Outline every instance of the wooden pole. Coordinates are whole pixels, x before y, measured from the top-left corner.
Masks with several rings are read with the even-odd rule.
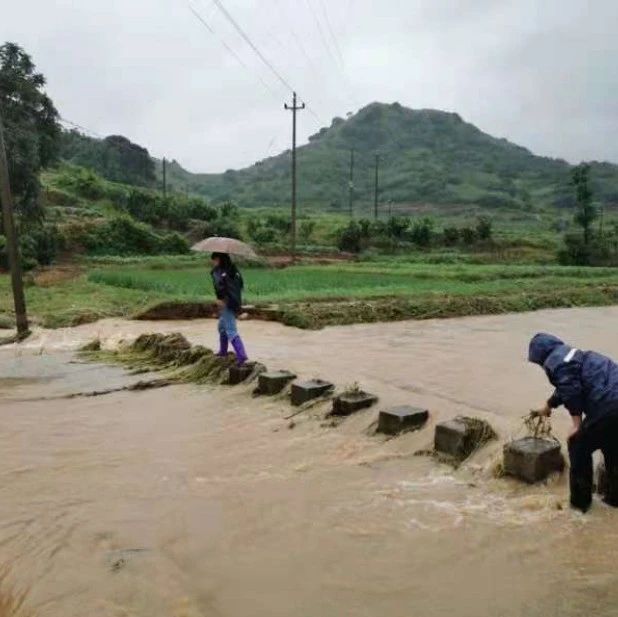
[[[13,212],[14,208],[10,185],[8,166],[4,136],[4,130],[1,112],[0,113],[0,198],[2,207],[4,231],[14,299],[17,333],[19,338],[28,336],[29,330],[23,284],[21,263],[17,232],[15,226]]]
[[[297,216],[297,161],[296,150],[297,128],[297,112],[306,108],[305,102],[298,106],[296,92],[294,92],[292,105],[284,104],[284,109],[292,111],[292,169],[291,167],[292,179],[291,206],[291,233],[290,237],[291,243],[291,256],[293,262],[296,258]]]

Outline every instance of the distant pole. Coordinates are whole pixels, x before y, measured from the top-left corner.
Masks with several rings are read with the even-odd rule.
[[[349,182],[349,214],[350,218],[353,218],[354,185],[354,149],[350,149],[350,159]]]
[[[375,158],[375,174],[374,197],[374,217],[377,222],[378,219],[378,207],[379,185],[379,167],[380,155],[376,153]]]
[[[11,277],[16,319],[16,324],[18,337],[25,337],[29,331],[22,277],[22,271],[18,241],[13,214],[13,202],[10,185],[10,181],[4,136],[4,128],[0,110],[0,197],[2,204],[4,232],[6,239],[8,262],[11,273]]]
[[[167,178],[166,180],[167,162],[165,157],[164,157],[162,162],[163,184],[163,190],[164,198],[167,198]]]
[[[298,106],[296,92],[293,92],[293,105],[284,104],[284,109],[292,111],[292,183],[291,206],[291,256],[293,260],[296,256],[296,242],[297,222],[296,218],[297,212],[297,198],[296,194],[297,188],[296,163],[296,144],[297,122],[297,112],[306,108],[305,102]]]

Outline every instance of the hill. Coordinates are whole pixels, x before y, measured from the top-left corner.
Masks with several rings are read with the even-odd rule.
[[[413,110],[398,104],[372,103],[347,119],[335,118],[329,126],[310,137],[309,142],[298,149],[299,199],[306,206],[343,211],[347,209],[350,148],[355,150],[354,194],[357,207],[366,208],[373,202],[374,156],[377,152],[381,157],[380,170],[381,201],[402,204],[474,204],[491,208],[569,207],[574,202],[569,184],[571,167],[566,161],[537,156],[521,146],[488,135],[456,114],[431,109]],[[191,174],[174,161],[168,168],[168,179],[179,189],[195,192],[215,201],[233,200],[245,207],[279,206],[289,203],[290,177],[290,150],[240,170],[229,170],[222,174]],[[607,163],[593,163],[596,199],[605,204],[618,204],[618,166]]]

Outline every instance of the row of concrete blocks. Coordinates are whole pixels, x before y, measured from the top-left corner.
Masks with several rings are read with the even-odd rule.
[[[525,437],[507,443],[503,449],[503,474],[515,477],[528,483],[536,483],[544,480],[552,474],[562,472],[565,465],[560,444],[557,440],[532,437]],[[436,425],[434,445],[436,452],[445,454],[460,462],[466,459],[475,451],[497,436],[489,424],[482,420],[460,416],[454,419]]]
[[[304,404],[331,394],[334,390],[334,384],[320,379],[315,379],[304,381],[294,381],[297,377],[294,373],[284,370],[268,372],[263,366],[261,371],[256,368],[256,364],[250,363],[240,367],[230,367],[227,383],[233,385],[243,383],[257,372],[258,383],[255,393],[259,395],[273,396],[279,394],[291,383],[291,403],[295,406],[300,406]],[[430,416],[427,410],[406,406],[400,406],[380,411],[377,431],[390,435],[395,435],[408,430],[414,430],[422,427]],[[378,396],[356,389],[336,396],[333,400],[331,414],[338,416],[348,416],[360,410],[369,408],[378,402]]]
[[[505,474],[513,476],[529,483],[541,482],[554,472],[561,472],[564,468],[564,460],[559,442],[552,440],[527,437],[505,444],[503,451],[503,465]],[[263,367],[252,363],[239,367],[230,368],[227,382],[232,385],[242,383],[257,373],[258,384],[255,393],[259,395],[277,395],[291,383],[291,404],[298,406],[332,393],[335,387],[332,383],[319,379],[304,381],[294,381],[297,377],[294,373],[282,370],[269,372]],[[436,425],[434,440],[434,451],[452,458],[456,462],[461,462],[489,441],[497,437],[489,423],[479,419],[460,416]],[[429,418],[429,410],[403,405],[379,411],[377,432],[393,435],[422,428]],[[361,390],[355,390],[338,395],[333,400],[332,415],[347,416],[357,411],[371,407],[379,400],[376,396]]]

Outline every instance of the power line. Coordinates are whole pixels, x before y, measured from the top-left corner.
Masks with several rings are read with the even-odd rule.
[[[323,0],[319,0],[320,5],[325,18],[325,22],[331,38],[333,42],[336,53],[340,62],[341,67],[344,68],[345,64],[344,63],[343,56],[331,23],[328,14],[327,8]]]
[[[294,93],[294,89],[272,64],[262,53],[245,32],[238,23],[227,10],[220,0],[213,0],[219,9],[243,39],[260,59],[271,71],[285,88]]]
[[[194,15],[213,36],[215,36],[224,47],[236,60],[244,69],[251,73],[252,72],[248,65],[243,60],[235,51],[234,49],[230,47],[222,37],[218,36],[215,31],[195,8],[189,3],[188,7]],[[256,75],[259,81],[272,96],[278,99],[277,95],[274,91],[262,77],[258,75]]]
[[[77,129],[83,133],[88,133],[95,138],[103,140],[105,137],[95,132],[69,120],[59,115],[59,121],[75,129]]]
[[[270,70],[273,74],[283,86],[293,93],[296,91],[294,89],[290,84],[264,55],[225,7],[221,1],[222,0],[213,0],[213,1],[229,22],[243,39],[251,48],[258,57]],[[308,107],[306,108],[316,120],[322,125],[322,121],[313,110]]]
[[[284,20],[286,23],[290,33],[301,53],[307,62],[315,76],[319,78],[318,71],[314,62],[308,53],[300,38],[294,28],[292,21],[287,13],[287,8],[284,9],[285,3],[282,6],[280,0],[275,0],[275,4],[277,5],[277,13],[280,19]]]
[[[329,46],[320,20],[310,0],[305,0],[307,6],[312,15],[318,30],[321,42],[327,53],[340,75],[341,79],[344,83],[346,87],[348,96],[350,101],[353,105],[358,106],[358,103],[353,95],[351,87],[343,66],[335,56]]]
[[[309,10],[312,15],[318,30],[319,36],[323,46],[327,52],[328,55],[337,66],[337,60],[334,56],[329,46],[321,23],[313,6],[309,0],[305,0],[307,6]]]

